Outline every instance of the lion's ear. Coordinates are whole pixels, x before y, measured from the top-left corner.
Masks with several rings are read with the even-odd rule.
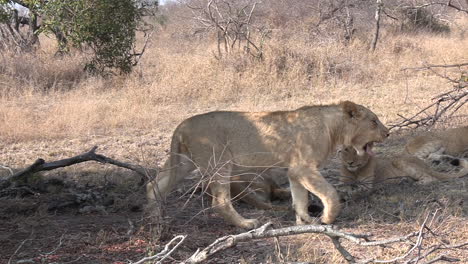
[[[345,101],[341,103],[343,108],[343,111],[351,118],[359,118],[360,116],[360,112],[357,104],[354,103],[350,101]]]

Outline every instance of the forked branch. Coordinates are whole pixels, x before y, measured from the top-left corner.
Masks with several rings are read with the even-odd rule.
[[[430,127],[434,125],[438,122],[453,117],[468,101],[468,90],[466,89],[468,81],[468,77],[466,71],[462,70],[462,67],[468,66],[468,63],[458,63],[460,64],[440,65],[428,65],[420,67],[405,68],[401,70],[428,70],[437,76],[446,80],[453,85],[453,88],[447,92],[442,93],[432,98],[432,102],[417,113],[412,116],[408,117],[398,114],[401,120],[389,126],[390,129],[399,128],[408,128],[410,127],[415,128],[423,126]],[[460,72],[460,78],[453,78],[435,71],[435,68],[458,68]]]
[[[26,168],[22,170],[15,173],[6,179],[10,181],[15,181],[23,178],[33,173],[41,171],[47,171],[69,166],[80,163],[90,161],[95,161],[106,164],[110,164],[131,170],[139,174],[142,178],[143,183],[145,179],[150,178],[152,170],[141,166],[122,162],[97,153],[96,152],[98,147],[94,146],[91,150],[82,154],[73,157],[55,161],[49,162],[45,162],[45,160],[41,158],[37,159],[33,164]]]
[[[423,240],[430,235],[437,236],[429,227],[436,216],[437,212],[429,213],[420,226],[418,231],[402,236],[388,239],[378,240],[371,240],[372,234],[355,234],[342,231],[337,229],[333,226],[325,225],[312,225],[294,226],[276,229],[271,229],[272,223],[270,222],[256,229],[236,235],[229,235],[217,239],[211,244],[202,250],[198,250],[189,258],[184,263],[199,263],[205,261],[214,254],[243,242],[259,239],[301,234],[308,233],[314,233],[326,235],[331,239],[335,248],[344,258],[349,263],[361,264],[374,263],[404,263],[408,264],[415,263],[419,263],[440,250],[449,249],[451,250],[464,248],[468,246],[468,242],[451,245],[445,243],[431,246],[427,248],[423,248]],[[402,254],[391,259],[383,260],[375,258],[370,258],[363,260],[359,260],[348,251],[339,241],[343,239],[360,246],[384,246],[403,242],[412,246]],[[458,259],[441,254],[434,259],[441,261],[458,262]],[[426,263],[435,263],[433,259]]]
[[[370,240],[371,234],[354,234],[338,230],[335,227],[327,225],[312,225],[294,226],[276,229],[269,229],[273,224],[270,222],[261,227],[241,234],[225,236],[217,239],[203,250],[198,250],[184,263],[199,263],[207,259],[211,256],[223,250],[234,246],[241,242],[251,241],[250,240],[284,236],[311,233],[316,233],[323,234],[331,238],[338,251],[351,263],[357,263],[354,258],[340,243],[339,239],[344,239],[350,241],[355,244],[363,246],[377,246],[399,242],[407,241],[411,237],[417,236],[420,232],[414,232],[405,236],[390,239],[375,241]]]

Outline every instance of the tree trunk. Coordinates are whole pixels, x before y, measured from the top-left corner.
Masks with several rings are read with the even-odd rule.
[[[376,48],[379,36],[380,26],[380,16],[383,5],[382,0],[377,0],[377,5],[375,15],[375,30],[373,39],[371,45],[371,51],[374,51]]]

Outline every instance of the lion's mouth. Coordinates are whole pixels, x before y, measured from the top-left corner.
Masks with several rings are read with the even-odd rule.
[[[360,148],[356,147],[355,148],[357,155],[362,156],[366,153],[371,156],[375,156],[375,154],[372,149],[373,147],[374,142],[369,142]]]
[[[372,150],[374,142],[370,142],[366,144],[365,144],[363,148],[364,148],[365,152],[369,154],[371,156],[375,156],[375,154]]]

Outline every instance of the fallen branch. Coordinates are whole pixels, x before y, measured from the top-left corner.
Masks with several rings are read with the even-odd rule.
[[[371,234],[355,234],[337,230],[334,226],[326,225],[312,225],[294,226],[276,229],[270,229],[272,223],[270,222],[256,229],[239,234],[225,236],[217,239],[203,250],[199,249],[189,258],[181,263],[199,263],[205,261],[214,254],[243,242],[259,239],[293,235],[308,233],[314,233],[326,235],[330,238],[335,248],[344,258],[349,263],[359,264],[378,263],[397,263],[414,264],[419,263],[440,250],[451,250],[464,248],[468,246],[468,242],[451,245],[445,243],[431,246],[427,248],[423,248],[423,240],[430,236],[437,236],[430,227],[437,215],[437,211],[428,214],[416,232],[413,232],[404,236],[380,240],[370,240]],[[404,242],[412,246],[402,254],[391,259],[383,260],[375,258],[370,258],[363,260],[359,260],[348,251],[340,242],[341,238],[347,240],[354,244],[361,246],[378,246],[385,247],[390,244],[399,243]],[[435,260],[440,261],[456,262],[460,260],[441,254],[425,263],[435,263]],[[416,238],[413,243],[412,238]]]
[[[338,251],[351,263],[357,263],[352,255],[341,246],[339,239],[345,239],[362,246],[379,246],[387,244],[406,241],[410,238],[418,235],[420,232],[414,232],[405,236],[385,240],[375,241],[370,241],[369,238],[372,234],[354,234],[337,230],[333,226],[325,225],[313,225],[293,226],[284,228],[268,230],[272,223],[270,222],[261,227],[241,234],[225,236],[217,239],[211,244],[203,250],[198,250],[184,263],[199,263],[207,259],[218,252],[236,245],[241,242],[244,242],[256,239],[268,238],[282,236],[294,235],[308,233],[316,233],[323,234],[331,238]]]
[[[428,65],[420,67],[409,67],[401,69],[402,71],[407,70],[424,70],[432,68],[449,68],[458,67],[468,66],[468,63],[461,63],[457,64],[441,65]]]
[[[145,183],[145,179],[151,178],[151,170],[141,166],[122,162],[118,161],[95,152],[98,147],[94,146],[91,150],[82,154],[69,158],[56,161],[49,162],[45,162],[45,160],[40,158],[36,160],[33,164],[23,170],[19,171],[12,175],[7,178],[8,181],[14,181],[19,180],[26,177],[31,174],[41,171],[46,171],[53,170],[58,168],[65,167],[84,162],[91,161],[95,161],[106,164],[111,164],[116,166],[125,168],[133,171],[139,174],[142,178],[141,184]]]

